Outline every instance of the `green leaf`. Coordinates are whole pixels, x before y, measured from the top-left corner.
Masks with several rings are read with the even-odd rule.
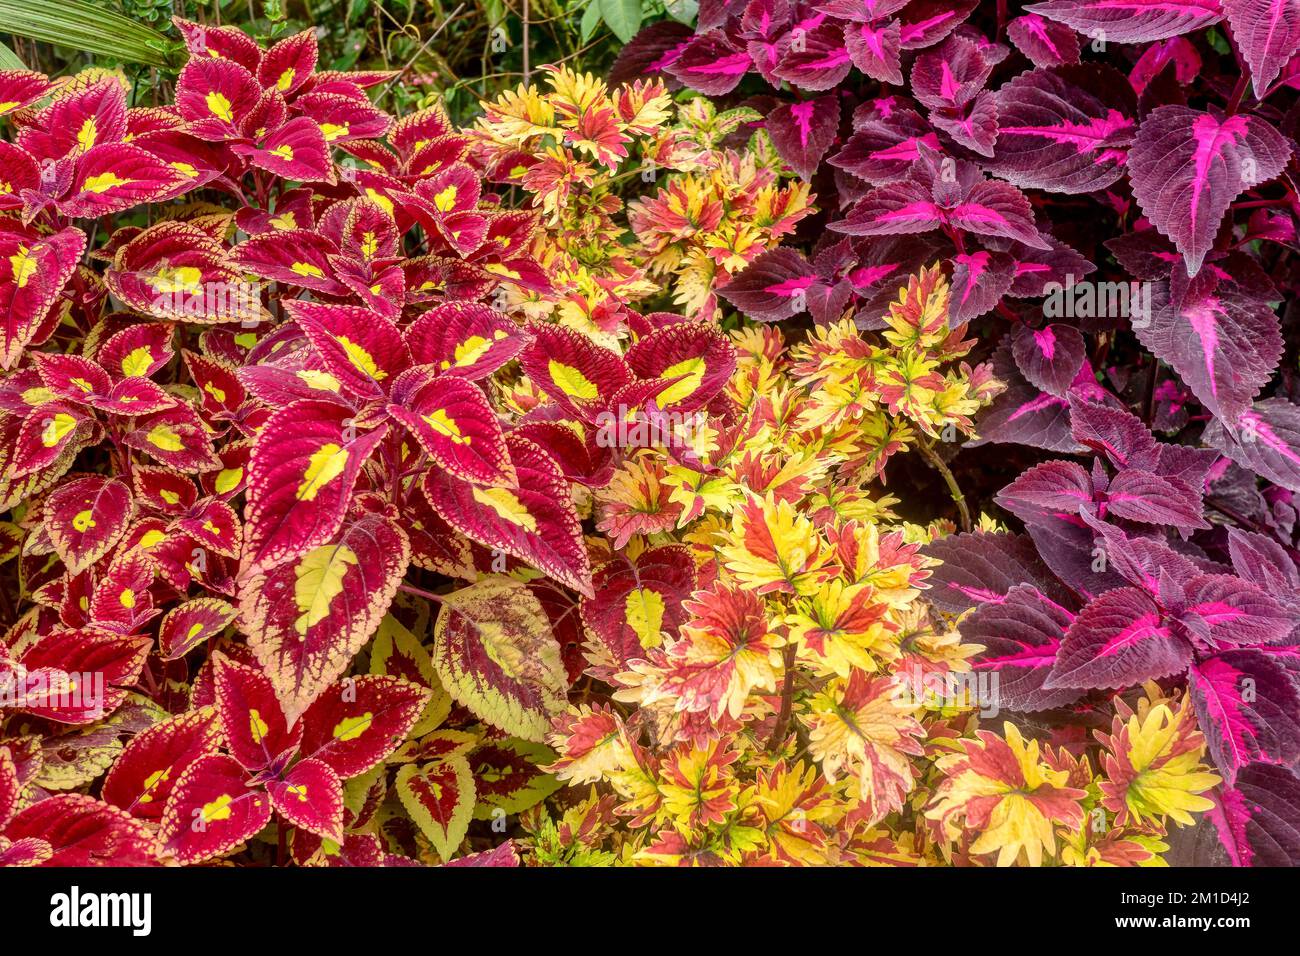
[[[602,18],[599,3],[595,0],[591,0],[585,8],[581,22],[581,40],[584,44],[589,41],[592,36],[602,23]]]
[[[697,18],[699,5],[697,0],[665,0],[664,5],[665,11],[672,19],[689,26],[693,26]]]
[[[166,52],[177,45],[159,32],[114,12],[77,0],[0,0],[0,23],[8,33],[98,56],[151,66],[166,67],[170,61]]]
[[[642,20],[641,0],[598,0],[601,17],[618,39],[625,43],[629,42],[636,34],[640,28]]]
[[[0,43],[0,70],[27,70],[27,66],[23,62],[8,46]]]

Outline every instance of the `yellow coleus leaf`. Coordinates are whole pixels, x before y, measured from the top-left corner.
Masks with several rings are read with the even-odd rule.
[[[944,756],[935,763],[945,775],[924,815],[939,822],[950,839],[958,839],[963,825],[980,834],[970,847],[972,854],[997,854],[996,865],[1005,867],[1021,860],[1032,866],[1041,866],[1044,854],[1056,854],[1055,823],[1072,829],[1081,826],[1085,815],[1080,803],[1087,793],[1067,786],[1069,771],[1052,769],[1041,757],[1038,740],[1025,741],[1013,723],[1004,723],[1004,738],[990,731],[977,731],[978,740],[960,740],[966,753]]]
[[[1140,708],[1136,714],[1119,701],[1115,705],[1121,714],[1114,719],[1111,735],[1097,734],[1108,751],[1102,762],[1108,779],[1102,782],[1103,805],[1117,814],[1116,823],[1160,822],[1165,815],[1184,826],[1195,824],[1191,814],[1212,809],[1213,801],[1201,795],[1220,783],[1220,777],[1204,766],[1205,740],[1196,726],[1194,712],[1182,702],[1164,702]]]
[[[735,512],[727,543],[718,550],[727,569],[743,584],[755,587],[759,593],[776,592],[809,595],[816,593],[824,579],[831,576],[827,566],[832,556],[811,520],[798,513],[792,504],[769,493],[765,498],[752,497]]]

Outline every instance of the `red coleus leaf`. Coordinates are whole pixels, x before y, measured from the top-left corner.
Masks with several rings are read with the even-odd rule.
[[[406,428],[441,468],[454,478],[486,486],[515,484],[516,477],[499,419],[480,387],[465,379],[452,375],[436,377],[431,366],[418,366],[403,373],[394,384],[387,409],[389,414]]]
[[[113,214],[143,203],[155,201],[165,195],[175,195],[178,187],[190,185],[190,181],[178,170],[141,146],[124,143],[107,143],[92,148],[78,159],[72,184],[67,195],[57,203],[60,213],[73,218],[90,218]]]
[[[179,777],[166,805],[159,833],[165,851],[183,865],[200,862],[226,853],[261,830],[271,820],[271,805],[266,793],[249,786],[247,773],[234,758],[221,754],[208,754],[192,762]]]
[[[265,88],[274,89],[287,97],[295,92],[310,80],[318,60],[317,38],[314,30],[305,30],[278,41],[263,54],[257,73],[259,81]]]
[[[607,648],[621,666],[631,660],[645,658],[647,649],[664,644],[665,634],[671,640],[689,617],[683,605],[696,587],[695,562],[688,549],[681,546],[664,546],[644,551],[634,559],[619,556],[597,568],[592,576],[595,597],[582,599],[581,612],[583,621]]]
[[[312,704],[303,717],[304,733],[300,748],[303,754],[330,767],[341,778],[355,777],[374,767],[400,746],[423,712],[432,694],[426,688],[398,677],[369,675],[356,678],[347,678],[329,688]]]
[[[535,443],[514,435],[507,435],[507,445],[517,478],[515,485],[482,487],[457,480],[440,469],[432,469],[425,474],[423,489],[435,511],[451,526],[469,538],[490,548],[498,548],[523,560],[559,582],[590,596],[591,592],[591,572],[580,523],[573,505],[569,486],[555,460]]]
[[[213,683],[217,712],[220,718],[227,749],[245,770],[252,772],[261,770],[287,759],[297,752],[302,736],[302,724],[289,727],[270,679],[256,668],[233,660],[216,652],[213,656]]]
[[[342,523],[362,466],[387,432],[385,423],[370,431],[359,431],[350,410],[333,402],[300,401],[275,412],[264,425],[252,453],[247,469],[248,497],[245,512],[245,551],[252,568],[267,568],[299,556],[333,539]]]
[[[54,631],[40,638],[22,655],[21,664],[28,676],[23,695],[25,702],[23,711],[61,723],[80,725],[91,724],[117,709],[127,696],[123,689],[138,678],[151,645],[151,638],[125,637],[101,630],[83,629]]]
[[[717,395],[730,379],[736,367],[736,352],[727,338],[710,325],[689,322],[665,325],[640,338],[626,353],[625,360],[636,375],[644,379],[661,379],[671,383],[654,393],[654,401],[660,409],[683,413],[692,412],[705,406]]]
[[[231,146],[232,152],[247,159],[251,164],[284,179],[301,182],[318,182],[335,183],[336,176],[325,134],[314,120],[303,115],[286,121],[263,136],[257,136],[254,143],[236,143]]]
[[[132,515],[133,501],[130,489],[125,482],[100,476],[79,479],[60,486],[47,499],[44,511],[45,528],[55,549],[71,574],[76,574],[89,567],[109,552],[128,527]]]
[[[344,286],[334,277],[330,257],[337,253],[337,247],[327,238],[312,230],[305,228],[273,229],[247,239],[232,249],[229,257],[239,268],[272,281],[294,285],[332,295],[342,294]]]
[[[1222,0],[1222,6],[1243,55],[1249,66],[1253,88],[1256,98],[1262,101],[1274,81],[1287,63],[1300,49],[1300,10],[1285,0]]]
[[[337,774],[326,764],[314,759],[304,759],[293,765],[285,775],[266,781],[267,792],[274,810],[287,822],[332,841],[342,843],[343,836],[344,807],[342,785]]]
[[[193,58],[209,58],[231,60],[252,73],[257,74],[263,53],[255,40],[238,28],[231,26],[213,26],[191,22],[174,16],[171,20],[181,33],[187,49]]]
[[[330,305],[294,300],[286,303],[286,309],[302,329],[327,370],[359,397],[368,399],[381,397],[387,393],[397,375],[411,364],[409,354],[396,325],[367,309],[345,305]]]
[[[222,739],[222,733],[215,709],[206,707],[174,716],[158,723],[136,735],[125,747],[105,778],[102,794],[105,801],[141,819],[157,819],[162,817],[169,796],[187,767],[200,757],[217,751]]]
[[[187,472],[207,471],[219,466],[219,462],[214,453],[210,436],[201,418],[193,408],[185,404],[178,404],[169,409],[135,419],[136,428],[124,436],[123,441],[128,446],[141,450],[160,463],[176,470]]]
[[[41,865],[69,867],[104,866],[151,866],[157,864],[158,850],[157,839],[148,827],[118,808],[82,794],[59,794],[31,804],[16,814],[5,830],[6,838],[17,844],[29,841],[42,841],[49,849]]]
[[[250,70],[237,62],[220,57],[212,57],[207,59],[191,58],[177,79],[176,106],[189,131],[201,139],[223,140],[240,138],[243,121],[254,111],[262,97],[262,88]]]
[[[434,365],[441,371],[453,373],[463,378],[474,380],[486,377],[517,356],[527,342],[526,338],[516,324],[503,314],[479,303],[465,302],[448,302],[425,312],[406,329],[404,337],[414,363],[422,365]]]
[[[1213,244],[1221,221],[1231,202],[1247,189],[1277,177],[1291,157],[1292,146],[1262,118],[1244,114],[1225,117],[1173,104],[1154,109],[1142,122],[1131,147],[1128,162],[1134,197],[1145,215],[1165,235],[1172,239],[1184,258],[1187,275],[1195,275]]]
[[[556,325],[536,325],[531,330],[534,337],[519,357],[524,370],[542,391],[570,412],[588,421],[594,421],[598,413],[606,408],[618,390],[631,382],[633,375],[624,358],[616,352],[597,345],[581,333]]]
[[[44,161],[83,154],[98,145],[121,142],[127,128],[127,107],[123,83],[115,78],[107,78],[57,97],[19,133],[19,145]]]
[[[230,604],[218,598],[197,598],[179,605],[168,612],[161,622],[159,630],[159,647],[161,655],[165,660],[178,660],[200,645],[220,635],[237,617],[236,611]]]
[[[75,270],[85,248],[86,235],[71,226],[45,237],[35,231],[0,222],[0,320],[3,332],[0,366],[7,370],[16,363],[22,351],[33,339],[53,307],[64,286]]]
[[[394,522],[379,515],[367,515],[344,522],[335,534],[271,569],[248,574],[240,583],[241,622],[249,643],[269,678],[286,715],[294,722],[347,669],[354,656],[375,631],[387,610],[407,569],[411,549],[406,533]]]
[[[23,70],[2,70],[0,74],[0,117],[28,107],[46,95],[54,88],[54,84],[44,75],[36,72]]]

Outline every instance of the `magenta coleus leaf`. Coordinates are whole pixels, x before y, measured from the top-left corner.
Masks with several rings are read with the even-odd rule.
[[[102,793],[104,800],[141,819],[157,819],[162,817],[169,796],[187,767],[203,755],[216,752],[222,740],[222,733],[215,709],[204,707],[174,716],[158,723],[138,734],[127,744],[105,778]]]
[[[976,672],[996,673],[998,677],[998,701],[1001,706],[1014,711],[1039,711],[1067,705],[1082,695],[1079,690],[1067,688],[1044,690],[1043,685],[1053,665],[1062,640],[1075,617],[1070,611],[1046,597],[1030,584],[1015,585],[1000,599],[983,604],[962,622],[962,637],[985,647],[973,664]]]
[[[1231,202],[1247,189],[1277,177],[1291,157],[1292,148],[1285,138],[1259,116],[1239,114],[1225,117],[1173,104],[1155,109],[1140,124],[1129,153],[1128,168],[1135,198],[1144,213],[1164,235],[1172,239],[1185,260],[1187,275],[1195,275],[1211,249],[1221,221]]]
[[[1012,589],[1022,585],[1030,585],[1054,604],[1075,606],[1069,590],[1056,580],[1038,556],[1033,543],[1028,537],[1004,532],[992,533],[980,531],[941,538],[926,546],[925,552],[942,563],[932,571],[927,599],[942,610],[955,613],[987,603],[1000,603]]]
[[[1213,420],[1204,433],[1204,441],[1244,467],[1250,469],[1292,491],[1300,491],[1300,407],[1282,398],[1271,398],[1257,403],[1242,414],[1234,426],[1221,419]]]
[[[132,515],[133,501],[130,489],[124,481],[93,475],[63,484],[49,496],[44,509],[45,527],[51,543],[71,574],[78,574],[108,553],[127,528]]]
[[[159,843],[151,829],[119,808],[82,794],[57,794],[30,804],[15,815],[5,830],[6,838],[17,844],[40,840],[49,848],[43,855],[42,865],[63,867],[158,866]]]
[[[1255,97],[1262,101],[1274,81],[1287,63],[1300,49],[1300,8],[1288,0],[1222,0],[1222,7],[1242,54],[1250,68],[1251,80]]]
[[[1207,814],[1213,823],[1233,866],[1300,866],[1300,778],[1289,768],[1264,762],[1253,762],[1241,770],[1234,786],[1226,787],[1217,795],[1216,808]]]
[[[998,92],[998,137],[990,171],[1017,185],[1065,193],[1091,192],[1114,184],[1125,171],[1126,153],[1137,127],[1135,98],[1124,76],[1109,66],[1091,65],[1032,70],[1010,80]]]
[[[1025,325],[1017,326],[1012,335],[1012,351],[1021,374],[1034,386],[1054,396],[1065,397],[1084,362],[1086,351],[1086,344],[1081,334],[1073,327],[1062,324],[1049,324],[1037,330]]]
[[[301,753],[330,767],[340,778],[354,777],[374,767],[400,746],[422,713],[430,697],[430,691],[413,682],[392,676],[369,675],[345,679],[327,689],[304,714]]]
[[[342,784],[337,774],[326,764],[316,759],[303,759],[294,764],[284,775],[266,780],[266,792],[272,807],[281,818],[295,826],[340,844],[343,839],[344,806]]]
[[[1057,660],[1043,686],[1048,689],[1069,688],[1121,688],[1182,672],[1192,661],[1191,645],[1173,633],[1152,598],[1140,589],[1128,587],[1110,590],[1093,600],[1078,614],[1065,636]]]
[[[1198,30],[1216,23],[1222,19],[1223,13],[1219,0],[1180,0],[1172,3],[1161,0],[1049,0],[1027,5],[1026,10],[1065,24],[1086,35],[1100,30],[1108,42],[1129,43],[1144,43]]]
[[[1133,322],[1137,338],[1157,356],[1170,363],[1201,402],[1220,419],[1232,424],[1238,421],[1260,389],[1270,379],[1281,356],[1283,345],[1277,317],[1267,302],[1227,278],[1217,266],[1210,265],[1188,281],[1177,272],[1167,288],[1159,285],[1153,292],[1150,318]]]
[[[840,105],[838,97],[830,95],[782,105],[768,115],[766,125],[773,144],[781,158],[803,179],[810,179],[827,151],[836,138],[840,116]]]
[[[1255,760],[1284,765],[1293,764],[1300,755],[1300,697],[1286,666],[1270,654],[1244,649],[1225,651],[1193,664],[1189,671],[1188,682],[1200,726],[1206,734],[1210,754],[1229,786],[1234,785],[1239,771]],[[1293,664],[1300,659],[1292,649]]]
[[[1036,67],[1048,67],[1078,63],[1080,58],[1080,42],[1077,33],[1066,25],[1048,20],[1033,13],[1016,17],[1007,24],[1007,37]]]

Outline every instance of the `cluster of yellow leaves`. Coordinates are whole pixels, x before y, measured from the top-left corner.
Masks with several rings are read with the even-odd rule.
[[[1000,388],[987,369],[958,364],[972,345],[947,324],[948,285],[936,267],[910,279],[878,335],[847,323],[815,330],[792,346],[775,327],[745,327],[732,334],[739,362],[724,396],[678,436],[678,446],[625,449],[613,481],[593,497],[594,516],[610,551],[630,558],[685,544],[694,558],[697,585],[680,626],[668,628],[665,597],[628,605],[628,621],[642,648],[620,660],[589,631],[588,674],[612,686],[612,704],[577,705],[555,722],[547,741],[559,755],[551,771],[614,800],[581,848],[628,864],[1106,865],[1158,863],[1166,822],[1187,823],[1214,779],[1200,764],[1204,749],[1185,702],[1164,700],[1153,686],[1134,712],[1117,700],[1116,729],[1093,761],[1080,741],[1056,747],[1025,737],[1013,723],[981,729],[970,658],[979,651],[920,600],[932,564],[920,548],[951,526],[908,524],[893,512],[896,501],[872,486],[888,458],[917,442],[971,433],[971,418]]]
[[[640,81],[610,90],[603,81],[560,67],[547,67],[544,88],[523,86],[483,105],[484,113],[474,129],[474,153],[494,180],[519,185],[542,215],[531,253],[545,266],[554,291],[548,294],[513,292],[512,307],[534,318],[548,317],[580,330],[602,345],[615,348],[626,335],[627,307],[664,291],[666,277],[676,304],[686,316],[714,319],[719,311],[713,291],[792,230],[814,208],[807,183],[781,181],[781,165],[763,131],[755,132],[744,150],[722,148],[721,139],[760,116],[750,110],[720,113],[702,96],[676,105],[660,81]],[[625,206],[623,194],[643,194]]]

